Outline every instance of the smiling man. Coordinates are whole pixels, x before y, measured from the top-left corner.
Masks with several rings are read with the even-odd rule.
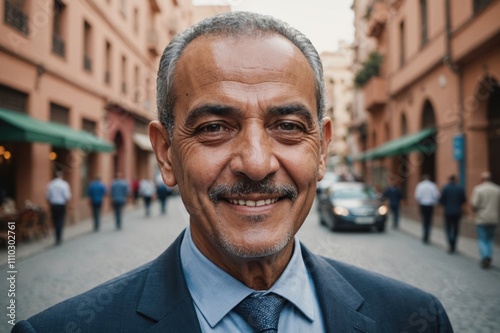
[[[140,268],[17,324],[14,332],[38,332],[71,330],[75,332],[255,332],[453,332],[441,303],[433,296],[404,284],[309,252],[295,236],[308,214],[313,202],[317,183],[325,173],[327,147],[332,135],[330,119],[324,117],[324,101],[322,67],[318,54],[306,37],[276,19],[256,14],[239,12],[212,17],[176,36],[167,47],[161,59],[158,77],[158,120],[150,123],[150,137],[165,184],[179,187],[183,202],[190,216],[190,225],[160,257]],[[89,300],[100,300],[105,293],[111,300],[88,315],[84,310]]]

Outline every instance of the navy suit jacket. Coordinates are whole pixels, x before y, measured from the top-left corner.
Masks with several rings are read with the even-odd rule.
[[[101,285],[85,293],[58,304],[26,320],[18,322],[11,332],[121,332],[201,333],[194,305],[184,278],[180,258],[180,246],[183,234],[161,255],[153,261],[137,269]],[[327,332],[377,332],[381,333],[432,332],[453,332],[445,311],[441,304],[434,296],[408,285],[371,272],[313,254],[302,246],[304,260],[313,277]]]
[[[444,213],[448,215],[461,215],[461,207],[466,201],[466,196],[464,191],[462,187],[454,183],[448,183],[442,190],[439,202],[443,205]]]

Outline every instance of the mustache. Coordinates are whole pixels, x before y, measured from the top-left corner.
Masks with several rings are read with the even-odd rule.
[[[286,197],[293,201],[297,198],[298,192],[296,188],[292,185],[276,185],[272,180],[254,181],[247,179],[243,179],[234,184],[221,184],[211,187],[208,192],[210,199],[216,204],[225,197],[232,196],[245,195],[253,193],[272,195],[277,195],[281,197]]]

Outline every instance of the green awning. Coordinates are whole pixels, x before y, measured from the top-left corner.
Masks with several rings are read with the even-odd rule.
[[[77,131],[67,126],[55,123],[38,120],[25,114],[0,108],[0,141],[9,142],[38,142],[51,144],[52,146],[70,149],[79,149],[85,151],[95,151],[110,152],[114,151],[114,144],[85,131]]]
[[[414,134],[408,135],[402,137],[388,142],[376,148],[369,150],[358,156],[355,159],[360,161],[377,159],[387,157],[406,154],[417,151],[425,153],[431,153],[435,151],[436,147],[436,142],[430,138],[436,133],[436,128],[428,128]]]

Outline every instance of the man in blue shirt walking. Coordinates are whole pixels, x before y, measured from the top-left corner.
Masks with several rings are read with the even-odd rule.
[[[449,183],[443,187],[439,203],[444,207],[445,228],[449,249],[448,251],[450,254],[455,252],[459,229],[459,224],[461,216],[461,207],[466,201],[466,196],[463,188],[456,184],[456,175],[451,175],[449,178]]]
[[[115,215],[115,221],[117,229],[121,229],[122,212],[123,208],[126,203],[129,192],[129,186],[126,180],[123,179],[121,172],[117,172],[116,178],[111,185],[110,194]]]
[[[393,218],[393,228],[396,229],[398,228],[400,203],[404,198],[403,194],[399,187],[392,181],[389,186],[384,190],[383,195],[383,199],[389,201],[390,208]]]
[[[89,201],[92,209],[94,224],[94,230],[95,232],[99,231],[100,217],[103,199],[107,192],[106,187],[101,180],[99,176],[96,176],[94,180],[90,182],[87,191],[87,196],[89,197]]]

